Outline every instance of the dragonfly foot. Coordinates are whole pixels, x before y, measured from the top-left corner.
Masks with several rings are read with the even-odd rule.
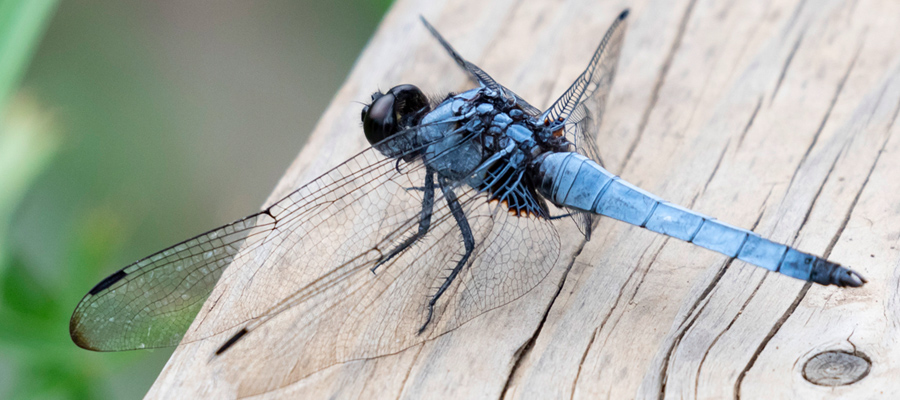
[[[383,259],[383,258],[379,260],[370,270],[373,274],[373,275],[377,275],[376,272],[377,269],[387,261],[387,259]]]
[[[428,308],[428,314],[425,322],[419,329],[417,333],[417,334],[421,335],[423,333],[430,322],[432,318],[433,314],[433,309],[434,305],[433,303],[429,303]]]

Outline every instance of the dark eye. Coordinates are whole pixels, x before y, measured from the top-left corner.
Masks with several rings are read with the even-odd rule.
[[[384,94],[377,92],[372,95],[372,103],[363,108],[361,115],[364,131],[368,142],[373,145],[400,131],[415,125],[429,110],[428,100],[416,86],[406,84],[394,87]]]

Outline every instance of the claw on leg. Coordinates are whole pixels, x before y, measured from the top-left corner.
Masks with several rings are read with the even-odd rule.
[[[456,264],[449,275],[446,277],[436,293],[428,302],[428,312],[425,323],[419,329],[418,334],[422,334],[432,319],[435,305],[439,299],[450,286],[467,263],[474,250],[475,241],[471,229],[464,212],[454,192],[441,181],[441,188],[450,209],[451,213],[456,221],[463,239],[465,253]]]
[[[370,270],[374,275],[378,268],[393,258],[407,249],[420,239],[425,236],[430,228],[431,218],[433,213],[434,199],[434,171],[429,168],[426,171],[426,177],[424,185],[421,189],[424,193],[418,231],[412,236],[402,242],[381,258],[378,261]]]

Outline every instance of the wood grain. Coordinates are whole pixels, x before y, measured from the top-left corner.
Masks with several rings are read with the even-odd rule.
[[[335,365],[261,397],[324,398],[614,398],[900,398],[900,196],[900,43],[900,3],[891,0],[647,1],[487,2],[401,0],[392,8],[316,128],[314,134],[270,197],[270,203],[365,147],[356,101],[366,101],[373,90],[410,82],[435,95],[472,87],[417,20],[419,13],[429,19],[462,54],[536,106],[547,107],[580,72],[609,23],[624,7],[633,10],[618,72],[598,140],[608,169],[665,199],[852,267],[870,280],[861,290],[814,286],[613,220],[603,219],[595,237],[586,245],[570,221],[557,224],[565,246],[553,274],[525,297],[476,318],[455,331],[392,355]],[[238,397],[241,379],[253,374],[225,358],[209,361],[222,336],[180,345],[149,393],[147,398]],[[871,369],[857,382],[841,386],[818,386],[803,378],[806,362],[826,350],[858,355],[871,362]]]

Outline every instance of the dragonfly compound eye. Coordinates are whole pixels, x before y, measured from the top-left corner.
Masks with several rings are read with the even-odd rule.
[[[365,134],[369,143],[374,145],[398,132],[415,125],[430,109],[429,102],[422,92],[415,86],[406,84],[394,87],[384,94],[378,93],[373,94],[371,104],[363,108],[361,117]]]

